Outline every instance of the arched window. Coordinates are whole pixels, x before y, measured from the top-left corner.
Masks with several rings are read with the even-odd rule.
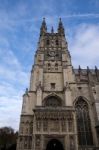
[[[50,43],[49,39],[47,39],[46,42],[47,45],[51,44]]]
[[[48,62],[48,70],[50,70],[51,66],[50,62],[49,64]]]
[[[53,107],[62,106],[62,101],[58,98],[54,96],[51,96],[46,99],[44,101],[43,105],[45,106],[49,106]]]
[[[91,123],[89,114],[88,105],[86,101],[81,97],[79,97],[78,100],[75,105],[76,111],[77,125],[78,135],[78,139],[79,145],[82,145],[80,146],[85,145],[83,146],[88,145],[93,145],[93,140],[91,128]]]
[[[55,63],[55,70],[58,70],[58,63]]]
[[[59,45],[59,43],[57,39],[56,41],[56,45]]]

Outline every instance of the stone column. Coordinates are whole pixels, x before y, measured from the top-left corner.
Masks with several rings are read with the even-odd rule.
[[[44,150],[44,137],[45,136],[41,135],[41,149],[39,150]]]
[[[95,97],[95,103],[97,115],[97,119],[99,120],[99,84],[96,84],[95,87],[94,96],[95,94],[94,99]]]
[[[36,105],[38,106],[42,106],[42,88],[41,81],[39,81],[37,87],[37,101]]]
[[[66,82],[64,90],[65,90],[65,105],[68,106],[72,106],[72,99],[71,94],[71,90],[69,82]]]

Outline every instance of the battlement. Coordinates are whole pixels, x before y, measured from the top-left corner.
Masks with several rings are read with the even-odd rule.
[[[89,69],[89,67],[86,68],[88,69],[83,69],[79,67],[78,69],[74,69],[74,71],[77,83],[78,82],[86,82],[95,83],[99,82],[99,70],[96,66],[95,69]]]

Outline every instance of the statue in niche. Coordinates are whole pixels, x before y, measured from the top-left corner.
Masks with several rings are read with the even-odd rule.
[[[36,128],[37,126],[37,131],[40,131],[41,123],[40,121],[37,121]]]
[[[65,90],[71,90],[70,85],[69,81],[68,83],[67,81],[65,85]]]
[[[92,90],[94,98],[95,100],[96,98],[96,90],[94,86],[93,85]]]
[[[75,148],[73,147],[75,147],[74,143],[74,139],[73,136],[70,136],[70,150],[74,150]]]
[[[43,130],[46,131],[48,130],[48,122],[49,121],[45,120],[43,122]]]
[[[40,136],[38,136],[40,135],[36,136],[36,146],[40,146]]]
[[[42,86],[41,81],[38,81],[37,85],[37,89],[42,89]]]
[[[65,131],[66,129],[66,123],[64,119],[61,123],[62,123],[62,131]]]

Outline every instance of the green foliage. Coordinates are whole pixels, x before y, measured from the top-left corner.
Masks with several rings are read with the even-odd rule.
[[[2,150],[6,150],[13,146],[13,144],[15,148],[16,147],[16,143],[18,132],[14,132],[14,129],[10,127],[4,127],[0,128],[0,149]]]

